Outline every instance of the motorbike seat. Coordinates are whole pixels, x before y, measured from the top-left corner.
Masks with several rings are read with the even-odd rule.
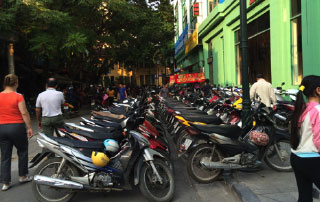
[[[196,122],[200,122],[208,124],[214,124],[218,125],[222,123],[222,120],[218,117],[210,115],[206,115],[188,114],[187,115],[183,115],[183,116],[187,121]]]
[[[81,130],[66,128],[64,128],[68,131],[66,132],[78,134],[83,136],[86,137],[90,138],[94,140],[103,141],[106,139],[112,139],[119,140],[122,136],[122,135],[121,131],[114,130],[109,132],[110,133],[94,132],[89,132]]]
[[[69,146],[73,148],[82,148],[95,149],[99,150],[104,149],[104,145],[103,142],[95,141],[89,142],[85,142],[77,140],[73,140],[73,139],[66,138],[50,137],[50,138],[63,145],[65,145]]]
[[[182,114],[190,115],[194,114],[198,115],[202,114],[203,115],[208,115],[206,112],[195,109],[177,109],[174,111],[176,111],[181,114],[184,115]]]
[[[291,101],[277,101],[278,104],[288,104],[292,105],[295,104]]]
[[[105,116],[100,116],[94,115],[93,117],[96,119],[105,120],[118,123],[120,123],[125,119],[121,119]]]
[[[117,128],[121,128],[121,127],[120,123],[104,122],[106,121],[100,120],[89,120],[91,121],[98,125],[105,127]]]
[[[210,133],[215,133],[232,139],[236,139],[241,135],[242,131],[243,130],[239,127],[235,125],[202,125],[192,124],[191,122],[191,125],[197,129],[202,132],[212,134]]]

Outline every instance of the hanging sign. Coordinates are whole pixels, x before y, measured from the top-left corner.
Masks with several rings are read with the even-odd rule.
[[[193,16],[199,16],[199,3],[194,3],[193,6]]]
[[[179,37],[176,43],[175,44],[175,55],[177,55],[181,50],[185,48],[185,41],[187,40],[188,32],[188,25],[187,25],[180,36]]]
[[[187,54],[189,52],[198,45],[198,32],[197,27],[192,34],[192,36],[188,38],[185,44],[185,54]]]

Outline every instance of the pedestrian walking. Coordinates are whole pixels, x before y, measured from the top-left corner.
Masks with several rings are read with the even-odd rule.
[[[56,90],[57,86],[57,80],[54,78],[49,78],[47,82],[47,90],[39,94],[36,103],[36,113],[38,122],[38,126],[42,129],[45,134],[49,136],[53,136],[55,128],[63,126],[64,123],[63,120],[61,107],[64,103],[64,97],[62,92]]]
[[[292,149],[291,158],[291,164],[294,171],[298,188],[299,196],[298,202],[312,202],[312,188],[313,182],[320,189],[320,172],[319,174],[320,166],[320,113],[320,76],[311,75],[306,77],[303,79],[297,95],[297,99],[295,103],[295,109],[292,116],[291,129],[291,145]],[[308,102],[304,103],[304,94],[307,98]]]
[[[125,87],[121,84],[119,84],[119,86],[117,98],[118,100],[122,101],[127,98],[127,93]]]
[[[108,97],[109,95],[108,100],[108,106],[111,106],[113,104],[115,95],[115,89],[114,91],[113,87],[110,87],[108,91],[107,90]]]
[[[209,83],[211,81],[208,79],[206,79],[204,85],[201,89],[203,91],[203,95],[206,97],[209,95],[211,87]]]
[[[165,83],[163,87],[160,91],[159,96],[165,98],[165,100],[168,96],[169,94],[168,85],[166,82],[166,85]]]
[[[258,95],[261,100],[261,102],[265,104],[268,107],[272,106],[271,105],[271,100],[275,111],[277,102],[274,90],[271,83],[267,82],[264,78],[262,74],[257,74],[256,78],[257,82],[253,84],[250,90],[250,97],[251,99],[255,99],[257,95]]]
[[[28,172],[28,137],[31,138],[33,134],[31,122],[29,114],[27,109],[25,103],[24,99],[22,95],[16,92],[18,85],[18,77],[12,74],[10,74],[4,77],[4,90],[0,94],[0,136],[1,158],[1,168],[0,177],[3,184],[2,191],[6,191],[10,188],[11,176],[11,161],[13,145],[17,148],[19,173],[19,182],[22,183],[31,181],[32,177],[27,176]]]

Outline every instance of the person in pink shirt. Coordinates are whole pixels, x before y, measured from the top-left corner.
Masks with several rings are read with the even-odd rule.
[[[291,158],[291,163],[296,179],[299,195],[298,202],[312,202],[312,185],[314,184],[320,189],[320,153],[319,155],[320,147],[320,76],[311,75],[304,78],[301,83],[295,104],[295,111],[293,112],[291,124],[291,145],[292,149]],[[304,95],[307,99],[306,104]]]

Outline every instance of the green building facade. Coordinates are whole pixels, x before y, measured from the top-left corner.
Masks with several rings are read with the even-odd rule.
[[[286,83],[285,88],[290,88],[300,84],[302,77],[308,75],[313,74],[320,75],[320,42],[319,38],[320,28],[320,1],[316,0],[247,0],[247,8],[249,47],[249,75],[250,83],[254,83],[256,74],[262,73],[268,81],[272,82],[273,86],[280,86],[282,82]],[[240,0],[201,0],[195,1],[189,0],[180,0],[175,2],[176,14],[179,10],[178,7],[180,2],[184,1],[184,5],[189,4],[191,10],[194,3],[199,3],[201,8],[199,13],[200,18],[196,16],[197,29],[188,31],[188,35],[183,38],[189,38],[193,32],[197,30],[198,36],[198,41],[197,46],[187,52],[183,51],[177,52],[175,58],[178,69],[182,70],[186,69],[190,72],[205,72],[206,78],[210,79],[211,83],[225,85],[241,85],[241,57],[239,45],[240,43],[240,8],[239,6]],[[190,22],[194,21],[195,16],[190,15]],[[176,27],[179,27],[179,21],[176,21]]]

